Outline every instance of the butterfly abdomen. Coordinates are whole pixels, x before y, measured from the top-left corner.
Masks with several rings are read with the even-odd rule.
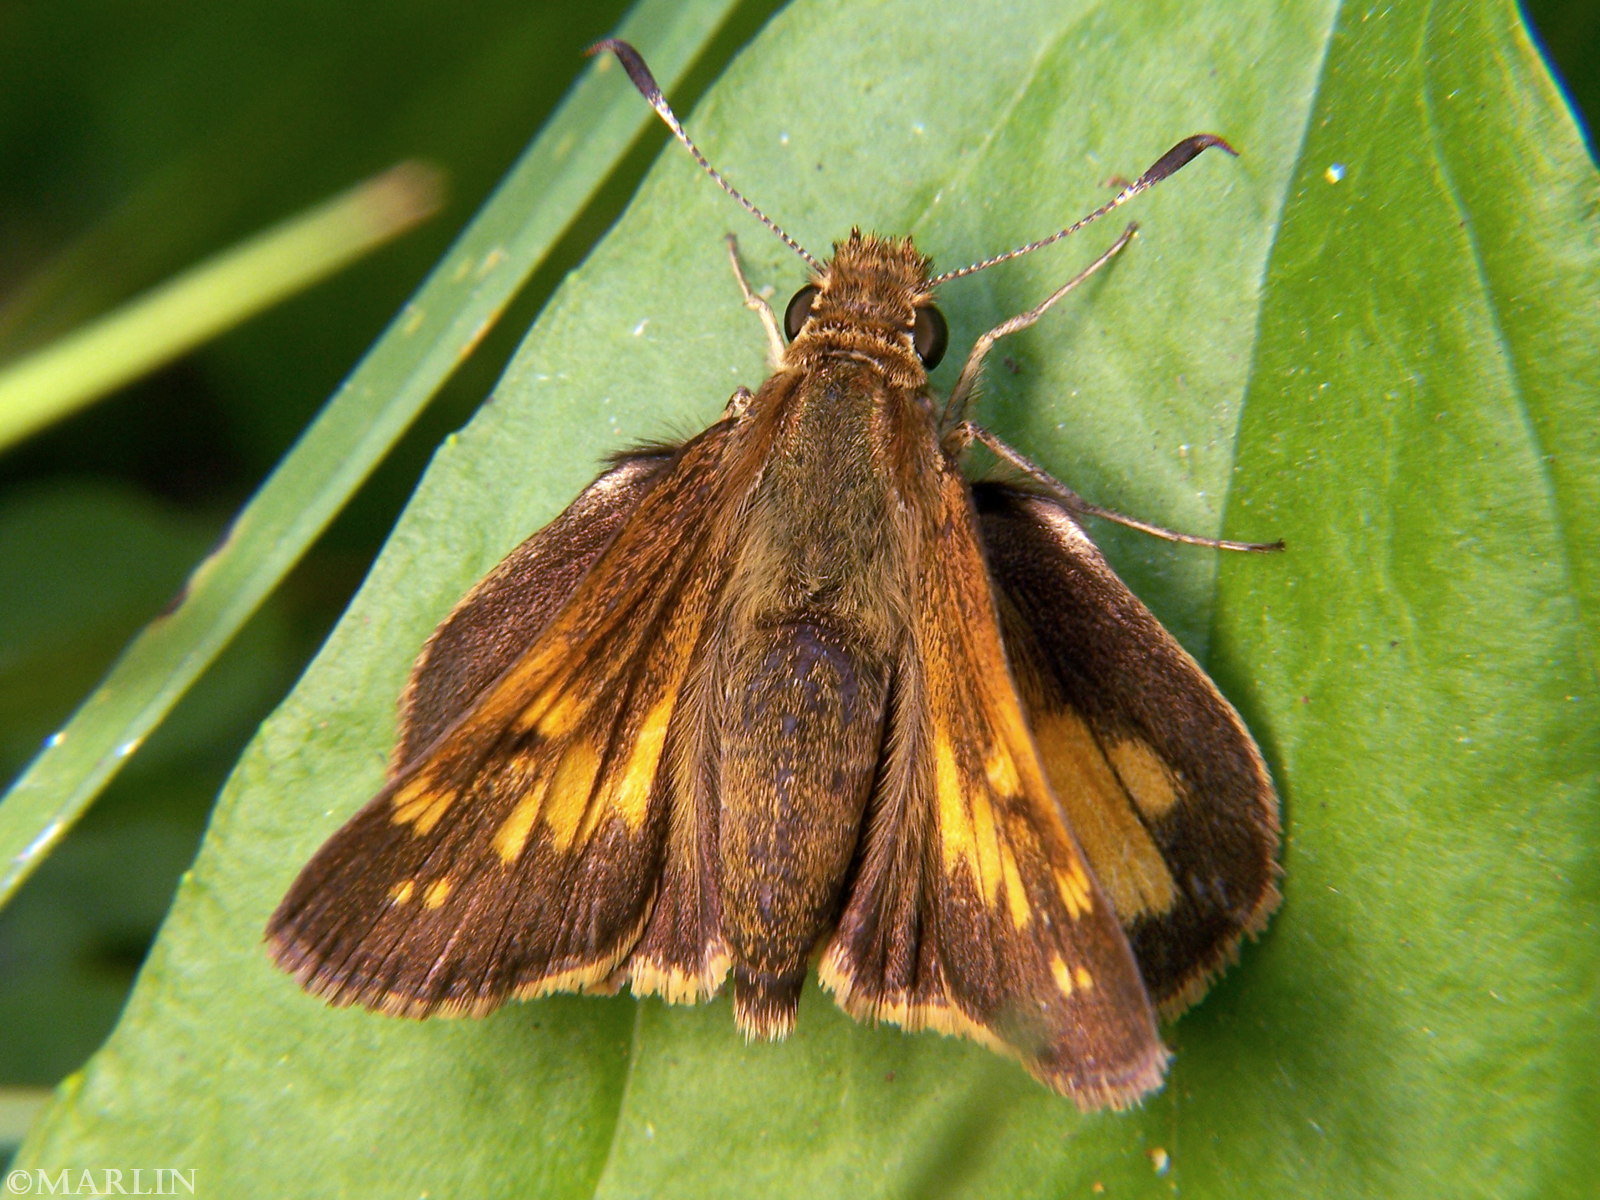
[[[732,957],[735,1017],[749,1036],[778,1037],[790,1031],[813,947],[834,921],[873,785],[881,747],[888,682],[887,659],[839,630],[814,621],[792,620],[750,631],[724,671],[717,787],[723,934]]]

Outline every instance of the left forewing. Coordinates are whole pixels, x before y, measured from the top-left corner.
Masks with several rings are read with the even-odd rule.
[[[268,936],[279,963],[332,1003],[362,1005],[408,1016],[485,1012],[508,998],[557,990],[612,989],[620,966],[636,946],[661,890],[675,823],[692,822],[693,802],[674,767],[674,743],[694,721],[683,696],[703,630],[726,571],[725,488],[739,485],[726,463],[738,426],[730,420],[691,440],[660,473],[558,613],[463,713],[399,770],[382,791],[326,844],[299,876],[270,922]]]

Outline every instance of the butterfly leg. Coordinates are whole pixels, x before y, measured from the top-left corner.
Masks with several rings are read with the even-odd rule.
[[[1258,543],[1211,538],[1178,532],[1109,510],[1087,501],[992,433],[969,421],[964,421],[945,434],[944,445],[948,452],[957,453],[975,441],[981,443],[999,458],[1023,473],[1060,501],[1074,514],[1098,517],[1170,541],[1218,549],[1259,553],[1280,551],[1285,548],[1284,542]]]
[[[768,337],[768,361],[771,368],[776,369],[782,364],[785,352],[785,342],[775,314],[769,304],[752,289],[743,271],[738,251],[736,236],[730,233],[726,238],[733,270],[742,294],[745,306],[755,312],[761,320]]]
[[[1104,266],[1129,243],[1137,230],[1137,223],[1130,223],[1116,240],[1095,260],[1036,306],[1003,322],[983,335],[975,342],[946,405],[941,425],[950,430],[966,419],[966,412],[984,360],[994,343],[1003,337],[1029,327],[1040,319],[1051,307]]]

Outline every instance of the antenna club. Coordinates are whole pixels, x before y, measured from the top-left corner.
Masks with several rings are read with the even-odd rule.
[[[1206,150],[1215,146],[1236,157],[1239,152],[1224,139],[1214,134],[1197,134],[1181,140],[1153,163],[1141,176],[1099,207],[1072,224],[1046,237],[965,267],[947,272],[929,281],[934,286],[966,276],[1043,248],[1067,237],[1112,212],[1139,194],[1174,174]]]
[[[638,51],[622,39],[608,38],[595,43],[584,52],[591,56],[607,50],[616,56],[636,88],[651,105],[679,142],[718,186],[815,270],[822,270],[819,261],[752,202],[728,182],[712,165],[688,135],[667,101]]]
[[[1182,140],[1157,160],[1141,177],[1135,186],[1142,190],[1168,177],[1186,165],[1205,150],[1213,147],[1221,149],[1231,156],[1238,157],[1240,153],[1223,138],[1214,134],[1197,134]]]
[[[631,44],[620,39],[608,38],[594,43],[584,51],[585,56],[592,57],[607,51],[614,54],[635,86],[654,107],[662,97],[662,93],[654,77],[640,54]]]

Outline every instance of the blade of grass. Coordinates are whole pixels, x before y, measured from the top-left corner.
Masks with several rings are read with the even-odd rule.
[[[440,182],[431,168],[405,162],[186,271],[175,278],[0,371],[0,450],[81,408],[336,271],[420,222],[438,208]]]
[[[0,802],[0,904],[13,893],[322,531],[459,362],[472,350],[653,114],[631,94],[589,74],[580,80],[489,201],[236,520],[221,544],[196,568],[172,609],[144,629],[64,727],[53,736]],[[617,32],[651,48],[653,66],[665,87],[679,79],[736,5],[730,0],[642,0]]]

